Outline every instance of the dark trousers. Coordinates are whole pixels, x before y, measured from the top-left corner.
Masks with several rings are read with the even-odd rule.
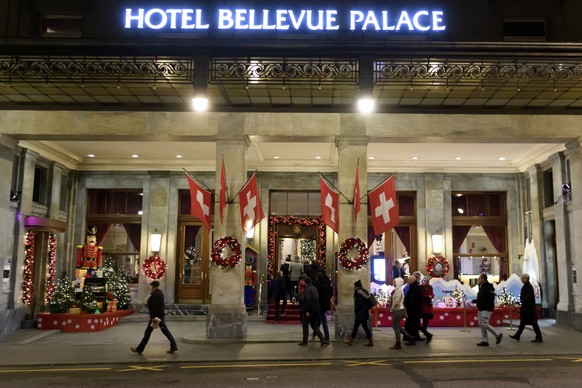
[[[372,339],[372,335],[371,332],[368,327],[368,321],[366,320],[355,320],[351,336],[352,339],[355,339],[356,336],[360,325],[361,325],[367,337],[367,339]]]
[[[310,312],[309,316],[303,314],[302,320],[303,336],[303,341],[305,344],[308,340],[309,332],[310,325],[315,335],[323,342],[323,336],[319,328],[319,313],[311,314]]]
[[[406,319],[405,326],[405,330],[412,336],[417,339],[421,338],[420,337],[419,335],[420,321],[420,316],[412,316],[408,313],[408,318]]]
[[[137,348],[136,348],[138,352],[143,352],[147,344],[154,329],[151,325],[151,321],[148,322],[146,329],[144,333],[144,336],[141,341]],[[159,323],[159,327],[162,332],[170,342],[170,349],[176,349],[177,345],[174,338],[169,330],[166,325],[163,318]]]
[[[275,321],[279,323],[279,319],[280,313],[283,314],[285,313],[287,302],[287,298],[285,294],[283,295],[276,295],[275,298]],[[280,309],[281,301],[283,301],[283,304],[282,309]]]
[[[536,320],[530,325],[532,326],[536,336],[535,338],[538,339],[542,339],[542,335],[537,320]],[[525,323],[520,322],[518,329],[514,335],[515,338],[519,339],[526,325]]]

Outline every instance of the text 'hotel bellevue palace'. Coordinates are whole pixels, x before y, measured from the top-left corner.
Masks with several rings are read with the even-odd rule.
[[[582,283],[575,273],[582,265],[582,6],[576,0],[492,0],[280,1],[0,0],[0,179],[0,262],[4,273],[0,288],[0,336],[16,330],[32,303],[38,311],[48,311],[48,296],[64,270],[78,287],[88,275],[100,277],[105,260],[118,264],[131,278],[131,304],[139,310],[148,296],[148,284],[157,276],[170,307],[206,314],[208,338],[245,338],[248,313],[267,308],[270,281],[287,257],[319,263],[337,286],[336,338],[348,336],[341,322],[353,322],[353,282],[392,284],[392,266],[399,261],[426,275],[431,256],[448,266],[443,279],[474,287],[478,275],[485,272],[495,284],[527,271],[539,285],[543,315],[582,330]],[[392,176],[394,180],[400,223],[379,235],[365,194]],[[254,173],[264,217],[252,229],[240,222],[251,201],[243,205],[238,194]],[[339,193],[337,231],[323,223],[320,178]],[[351,259],[355,268],[346,268],[337,258],[342,244],[355,236],[369,248],[369,260]],[[99,247],[94,267],[79,263],[79,253],[91,237]],[[188,175],[201,187],[213,192],[208,206],[190,193]],[[222,268],[211,259],[216,247],[226,248],[219,258]],[[224,169],[225,203],[221,206],[221,165]],[[210,221],[191,214],[198,205]],[[353,194],[358,180],[360,199]]]

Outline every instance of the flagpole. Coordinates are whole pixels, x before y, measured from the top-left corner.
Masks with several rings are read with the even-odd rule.
[[[188,176],[189,177],[199,185],[201,186],[208,191],[212,193],[215,197],[219,198],[219,195],[217,194],[211,189],[196,178],[195,178],[191,175],[189,173],[185,168],[182,168],[184,171]]]
[[[348,201],[348,204],[353,204],[353,201],[350,201],[334,184],[327,178],[318,171],[319,175],[327,181],[338,193]]]
[[[233,198],[234,201],[234,198],[238,197],[238,196],[240,193],[242,191],[252,178],[252,175],[251,178],[247,179],[247,180],[243,186],[241,188],[235,195]],[[256,174],[256,171],[253,171],[253,175]]]
[[[224,161],[224,157],[222,152],[221,154],[222,161],[221,172],[221,176],[222,174],[222,167],[224,167],[224,171],[225,181],[226,179],[226,171]],[[226,203],[230,204],[233,203],[229,200],[228,193],[228,186],[226,186],[225,189],[226,199]]]
[[[368,195],[369,192],[373,191],[378,188],[378,187],[382,185],[388,180],[394,176],[389,176],[391,177],[387,178],[372,189],[370,190],[364,195],[360,198],[360,200],[364,198]]]

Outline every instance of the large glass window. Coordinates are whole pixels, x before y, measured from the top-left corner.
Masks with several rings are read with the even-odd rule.
[[[479,274],[484,273],[490,275],[491,281],[498,282],[507,278],[508,274],[507,235],[506,194],[501,192],[473,193],[453,192],[452,197],[453,245],[455,261],[455,277],[465,284],[475,285]]]
[[[32,201],[42,205],[47,205],[48,180],[48,170],[46,167],[37,165],[35,168],[33,186],[33,194]]]
[[[270,191],[270,205],[269,207],[271,215],[282,215],[305,216],[321,216],[320,194],[319,191]]]

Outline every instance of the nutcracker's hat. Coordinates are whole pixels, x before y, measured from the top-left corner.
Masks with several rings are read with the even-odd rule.
[[[87,235],[90,236],[96,236],[97,232],[97,227],[94,225],[87,225]]]

